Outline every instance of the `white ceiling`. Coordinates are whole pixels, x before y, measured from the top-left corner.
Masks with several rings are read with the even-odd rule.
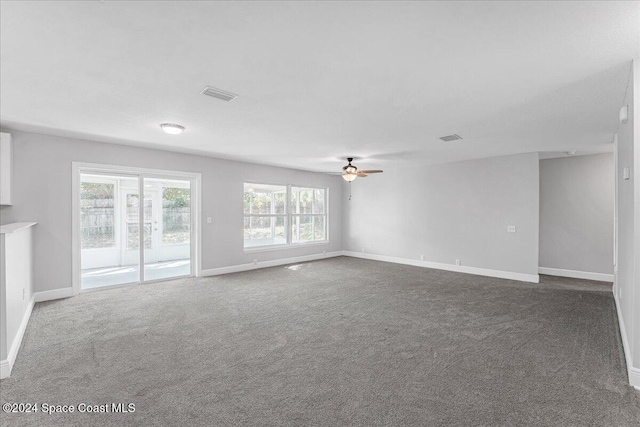
[[[159,148],[317,171],[340,170],[346,156],[359,157],[358,167],[399,167],[400,163],[423,164],[538,151],[608,152],[627,85],[631,59],[640,58],[640,2],[219,2],[1,2],[0,125],[7,128]],[[230,104],[199,94],[206,84],[241,95]],[[186,132],[178,137],[164,134],[158,126],[164,121],[185,125]],[[465,139],[445,144],[436,138],[455,132]]]

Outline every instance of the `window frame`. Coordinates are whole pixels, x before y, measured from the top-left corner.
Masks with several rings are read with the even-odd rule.
[[[245,180],[243,183],[243,231],[245,218],[260,217],[270,217],[275,218],[284,217],[285,221],[285,243],[271,244],[248,247],[244,245],[245,240],[243,237],[243,249],[245,253],[280,250],[301,247],[305,247],[319,245],[327,245],[329,242],[329,188],[291,184],[272,183],[261,181],[255,181]],[[285,187],[285,197],[284,214],[275,213],[263,214],[244,213],[244,203],[245,187],[252,184],[259,185]],[[313,213],[295,214],[291,206],[292,188],[318,190],[324,191],[324,214]],[[323,240],[302,241],[293,242],[293,222],[295,217],[301,217],[304,216],[315,216],[324,217],[325,225],[324,236]]]

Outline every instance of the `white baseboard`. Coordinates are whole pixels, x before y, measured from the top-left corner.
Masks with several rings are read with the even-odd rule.
[[[27,306],[20,325],[14,340],[11,344],[7,355],[7,359],[0,361],[0,379],[8,378],[10,375],[23,339],[35,302],[35,295],[34,295]]]
[[[542,267],[539,267],[538,271],[540,275],[541,274],[563,277],[582,279],[610,282],[614,282],[614,275],[612,274],[597,273],[571,270]]]
[[[539,283],[539,276],[536,274],[528,274],[466,266],[461,266],[449,264],[424,261],[381,255],[365,254],[356,252],[346,251],[342,251],[345,256],[388,262],[449,271],[478,275],[483,276],[500,278],[526,282]]]
[[[62,288],[46,291],[35,292],[34,296],[35,298],[35,302],[42,302],[46,301],[59,299],[72,297],[74,295],[72,286],[67,288]]]
[[[617,314],[625,359],[628,372],[629,383],[636,388],[640,390],[640,369],[633,366],[631,354],[631,350],[628,339],[623,316],[621,311],[620,304],[617,293],[614,291],[614,300],[617,312]]]
[[[284,265],[310,261],[342,256],[344,252],[340,251],[336,251],[332,252],[328,252],[323,254],[317,254],[266,261],[257,262],[256,264],[243,264],[232,266],[209,269],[202,270],[202,276],[210,276],[226,274],[245,271]]]

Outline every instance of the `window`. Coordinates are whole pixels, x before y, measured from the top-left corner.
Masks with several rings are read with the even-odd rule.
[[[245,249],[317,242],[323,242],[327,240],[326,189],[318,188],[307,188],[287,186],[250,183],[244,183],[244,245]]]
[[[326,241],[325,189],[291,187],[292,232],[292,243],[298,243],[303,242]]]
[[[244,188],[244,248],[261,246],[287,245],[287,216],[286,203],[287,187],[271,185],[245,183]]]

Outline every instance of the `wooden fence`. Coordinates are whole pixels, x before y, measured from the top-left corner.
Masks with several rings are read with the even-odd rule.
[[[80,224],[83,243],[82,248],[92,248],[114,246],[115,212],[113,199],[81,199],[81,207]],[[190,225],[190,206],[184,206],[176,207],[164,206],[162,212],[162,223],[163,234],[178,233],[184,233],[189,231]]]

